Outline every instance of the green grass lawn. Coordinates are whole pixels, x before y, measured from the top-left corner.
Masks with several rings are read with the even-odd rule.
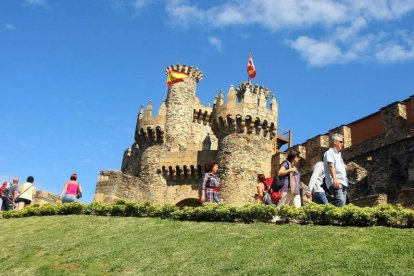
[[[0,265],[2,275],[69,275],[78,274],[95,275],[118,274],[147,275],[199,275],[216,274],[249,275],[304,274],[343,275],[356,274],[360,275],[409,274],[414,273],[414,230],[377,227],[360,228],[346,227],[289,225],[226,223],[210,223],[184,222],[151,218],[80,216],[65,216],[33,217],[14,219],[0,219]]]

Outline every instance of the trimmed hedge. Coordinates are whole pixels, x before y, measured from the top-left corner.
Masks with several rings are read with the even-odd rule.
[[[312,203],[300,208],[296,208],[289,206],[283,206],[279,209],[269,206],[253,204],[253,205],[237,206],[207,203],[200,207],[185,207],[181,208],[170,204],[163,205],[146,202],[134,202],[123,200],[119,200],[111,204],[96,202],[86,205],[78,202],[69,204],[54,205],[48,204],[40,206],[34,205],[19,211],[13,211],[3,212],[3,218],[16,218],[32,216],[75,215],[120,216],[135,217],[158,217],[164,219],[168,219],[192,221],[225,222],[242,222],[246,223],[261,222],[271,222],[277,215],[280,222],[295,222],[303,224],[349,226],[365,227],[370,226],[382,226],[404,228],[414,228],[414,209],[405,209],[400,205],[395,206],[388,204],[380,205],[376,207],[358,207],[351,204],[344,207],[336,207],[332,205],[319,205]]]

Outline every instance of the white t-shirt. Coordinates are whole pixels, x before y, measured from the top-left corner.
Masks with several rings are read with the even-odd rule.
[[[331,148],[325,152],[324,157],[324,164],[325,178],[326,184],[328,188],[333,185],[332,184],[332,177],[329,170],[329,163],[333,163],[335,168],[336,176],[337,179],[339,180],[340,184],[346,187],[348,186],[347,180],[347,176],[346,172],[345,165],[341,156],[341,152],[338,152],[335,148]]]
[[[33,197],[33,192],[35,188],[33,184],[28,182],[26,182],[22,184],[22,190],[21,188],[22,193],[19,195],[19,199],[20,198],[26,199],[31,201]]]

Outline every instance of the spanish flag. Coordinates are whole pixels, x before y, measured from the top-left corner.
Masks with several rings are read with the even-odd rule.
[[[166,82],[167,87],[171,86],[172,84],[184,81],[184,79],[188,77],[189,75],[183,72],[173,71],[174,70],[169,70],[167,76],[167,84]]]
[[[256,73],[255,67],[253,62],[252,53],[250,52],[248,60],[247,70],[249,78],[253,79],[254,77],[255,79]]]

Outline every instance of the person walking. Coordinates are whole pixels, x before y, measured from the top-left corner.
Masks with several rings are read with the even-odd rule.
[[[19,191],[19,195],[16,197],[18,206],[17,205],[17,210],[21,210],[31,204],[33,197],[36,193],[36,190],[34,184],[34,177],[30,175],[27,179],[27,182],[24,183],[20,186]]]
[[[339,207],[346,205],[346,196],[348,184],[346,170],[340,151],[342,150],[344,141],[342,134],[332,134],[330,141],[330,148],[325,152],[324,157],[324,167],[325,179],[327,187],[331,193],[333,197],[332,204]]]
[[[79,197],[79,192],[82,193],[82,189],[81,185],[77,180],[77,175],[78,174],[74,173],[70,176],[70,180],[66,182],[61,194],[62,202],[63,203],[69,203],[77,201]]]
[[[305,195],[309,197],[312,197],[312,201],[318,204],[328,204],[328,199],[327,199],[325,191],[322,186],[325,176],[324,169],[324,165],[323,161],[318,161],[314,166],[312,175],[308,186],[308,190],[306,191]]]
[[[281,198],[278,204],[278,208],[284,205],[291,205],[297,207],[301,207],[300,189],[301,187],[300,174],[297,168],[299,164],[300,158],[300,152],[293,150],[289,150],[288,153],[287,160],[283,161],[280,168],[278,172],[278,177],[280,177],[283,184]]]
[[[18,178],[14,178],[12,183],[7,185],[6,190],[5,188],[2,195],[3,203],[3,210],[8,211],[13,210],[14,208],[14,199],[16,198],[18,190]]]
[[[219,169],[218,164],[216,161],[211,161],[206,167],[206,172],[203,180],[200,200],[202,203],[207,202],[219,203],[222,201],[219,193],[221,184],[222,184],[218,176],[217,177],[218,167]]]

